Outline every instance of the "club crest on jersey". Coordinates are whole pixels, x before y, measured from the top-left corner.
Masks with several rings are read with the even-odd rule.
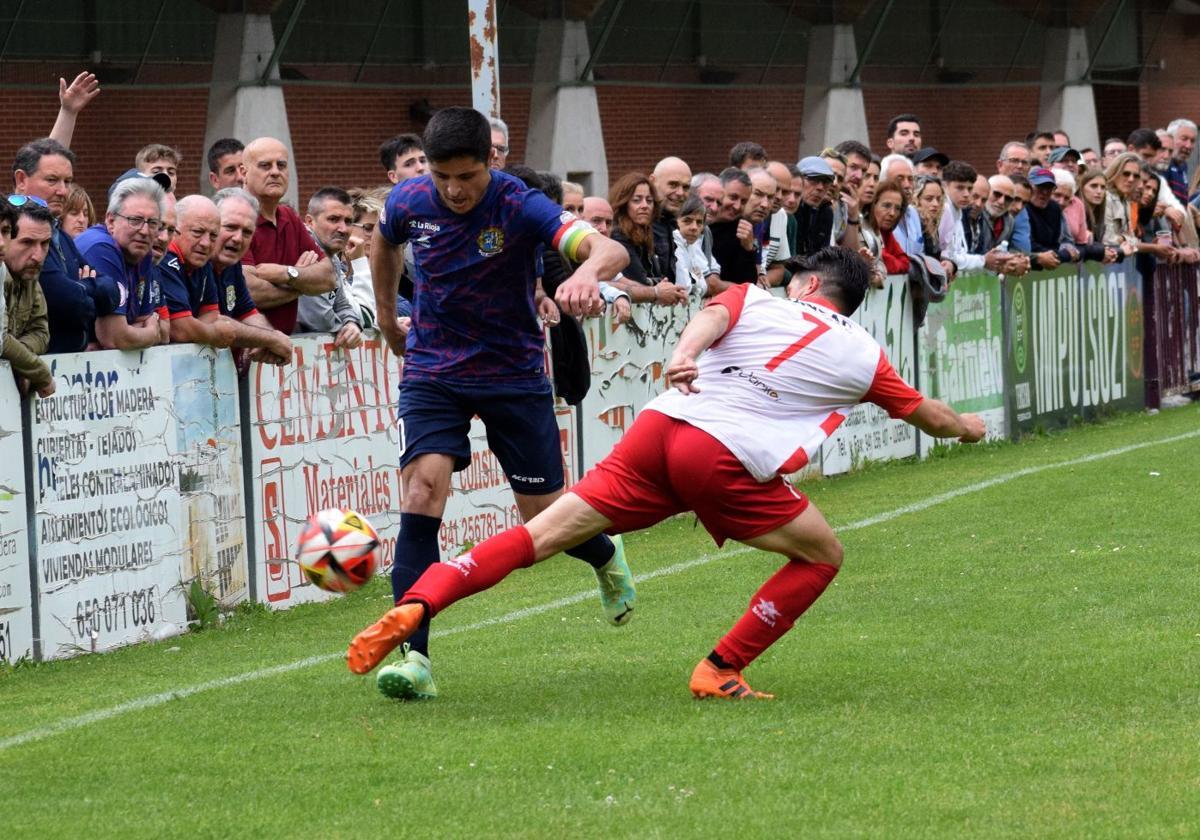
[[[232,286],[228,286],[225,290],[226,309],[230,312],[234,311],[236,303],[236,289]]]
[[[480,254],[486,257],[491,257],[501,252],[504,246],[504,232],[498,227],[492,226],[483,229],[479,234],[477,238],[477,244]]]

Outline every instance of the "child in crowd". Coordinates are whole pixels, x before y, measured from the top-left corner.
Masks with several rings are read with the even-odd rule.
[[[688,289],[690,293],[698,296],[703,294],[707,287],[705,271],[710,261],[704,252],[702,238],[706,220],[706,209],[700,198],[694,195],[689,195],[682,205],[676,219],[676,228],[672,233],[674,241],[676,260],[675,284]]]

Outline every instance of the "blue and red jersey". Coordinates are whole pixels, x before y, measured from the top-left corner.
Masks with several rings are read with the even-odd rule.
[[[164,320],[168,315],[153,258],[149,253],[136,264],[127,264],[121,249],[103,224],[97,224],[87,229],[76,238],[75,243],[85,263],[97,272],[97,282],[112,282],[119,292],[117,304],[111,314],[121,314],[131,324],[143,317],[155,312]]]
[[[544,379],[543,334],[535,312],[536,259],[539,244],[557,248],[569,259],[576,259],[579,243],[594,230],[542,194],[509,175],[493,170],[489,186],[479,204],[466,214],[457,214],[441,203],[430,175],[406,181],[393,188],[377,223],[385,239],[395,245],[411,242],[415,266],[412,326],[408,335],[403,377],[489,384]]]
[[[217,301],[222,315],[241,320],[258,313],[256,306],[247,288],[241,263],[234,263],[218,273],[214,264],[210,263],[213,268],[217,290]]]
[[[160,280],[170,319],[180,318],[189,316],[199,318],[203,313],[218,311],[216,287],[213,271],[208,263],[196,269],[187,266],[176,243],[172,242],[165,257],[158,267]]]

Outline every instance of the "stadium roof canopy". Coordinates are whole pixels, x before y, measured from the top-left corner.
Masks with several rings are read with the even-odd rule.
[[[874,86],[924,86],[932,84],[1003,85],[1029,84],[1041,79],[1044,38],[1056,28],[1082,27],[1088,35],[1090,76],[1094,82],[1140,84],[1185,80],[1188,67],[1167,67],[1154,55],[1157,38],[1166,26],[1197,27],[1200,4],[1186,0],[1171,3],[1146,0],[842,0],[497,0],[501,78],[506,86],[530,83],[540,21],[550,18],[586,20],[593,54],[590,66],[579,68],[580,83],[722,87],[803,83],[810,39],[822,36],[822,25],[847,24],[854,28],[859,51],[858,82]],[[270,14],[277,44],[276,56],[263,56],[264,68],[274,59],[284,82],[302,84],[367,84],[394,87],[461,86],[469,80],[466,0],[257,0],[123,0],[119,3],[90,0],[59,0],[53,4],[10,0],[0,5],[0,85],[44,85],[65,67],[89,66],[101,73],[107,85],[201,85],[208,82],[220,14]]]

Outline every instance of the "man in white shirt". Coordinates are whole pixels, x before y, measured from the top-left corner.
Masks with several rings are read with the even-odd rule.
[[[971,203],[973,186],[979,177],[974,168],[962,161],[951,161],[943,170],[942,177],[946,199],[939,228],[940,244],[943,265],[949,274],[979,270],[985,268],[991,271],[1001,271],[1006,265],[1007,255],[994,248],[983,255],[970,253],[963,228],[963,212]]]
[[[783,477],[805,466],[857,402],[870,401],[932,435],[974,442],[984,437],[984,424],[976,414],[961,415],[937,400],[924,398],[897,375],[879,345],[850,315],[860,304],[868,287],[869,267],[850,249],[829,247],[795,263],[787,301],[751,284],[734,286],[714,299],[685,329],[668,364],[667,377],[673,388],[650,402],[612,452],[574,487],[529,522],[484,541],[452,561],[432,565],[385,616],[354,638],[347,655],[350,670],[364,674],[433,616],[456,601],[490,587],[518,568],[529,566],[590,535],[637,530],[691,509],[720,546],[727,538],[784,555],[787,561],[756,593],[748,610],[695,668],[688,686],[695,697],[770,698],[746,685],[740,672],[781,636],[822,593],[841,566],[843,547],[819,511]]]

